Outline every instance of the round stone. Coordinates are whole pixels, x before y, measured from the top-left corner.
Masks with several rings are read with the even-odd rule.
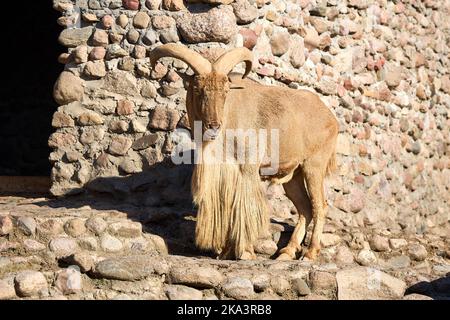
[[[123,28],[124,28],[128,25],[129,21],[129,19],[127,15],[123,14],[121,14],[117,19],[117,25],[118,25]]]
[[[104,47],[98,46],[100,47],[94,47],[91,51],[89,55],[89,58],[92,60],[100,60],[104,59],[104,58],[106,54],[106,50]]]
[[[55,84],[54,89],[53,95],[57,103],[61,105],[64,105],[74,101],[81,101],[84,93],[83,81],[72,73],[68,71],[61,72],[61,74]]]
[[[240,277],[232,277],[227,279],[225,283],[221,286],[224,293],[228,296],[232,298],[239,299],[247,299],[251,298],[254,294],[254,288],[252,282],[248,279]]]
[[[100,235],[101,234],[105,231],[108,225],[107,224],[103,218],[99,217],[93,217],[88,219],[87,218],[85,225],[89,231],[90,231],[96,235]]]
[[[296,278],[292,280],[292,287],[295,292],[300,296],[305,296],[311,294],[311,290],[307,284],[304,280],[299,278]]]
[[[134,44],[138,42],[140,35],[140,33],[135,29],[131,29],[127,34],[127,38],[130,43]]]
[[[370,246],[372,250],[381,252],[388,251],[389,249],[389,242],[388,238],[378,235],[374,235],[371,240],[370,242]]]
[[[69,294],[73,294],[78,292],[82,290],[82,283],[81,274],[77,266],[73,267],[70,267],[57,273],[57,277],[55,282],[55,286],[65,295]]]
[[[106,31],[99,29],[97,29],[94,33],[92,40],[93,44],[96,46],[101,46],[105,47],[107,46],[109,42],[108,37],[109,39],[108,34]]]
[[[103,26],[107,29],[110,29],[114,23],[114,20],[112,16],[110,15],[106,15],[102,18],[102,22]]]
[[[0,236],[2,236],[10,234],[13,230],[13,224],[12,220],[9,215],[0,215]]]
[[[72,55],[74,59],[75,63],[79,64],[84,63],[87,61],[88,57],[88,50],[87,46],[78,46],[72,51]]]
[[[37,295],[42,292],[48,289],[47,281],[45,277],[41,272],[31,271],[23,271],[18,274],[14,279],[15,287],[17,294],[22,297],[29,297]]]
[[[123,5],[126,9],[133,10],[138,10],[140,6],[139,1],[140,0],[122,0]]]
[[[60,237],[58,238],[52,239],[49,244],[49,246],[50,250],[54,252],[58,258],[65,257],[75,253],[77,250],[78,246],[75,240],[67,237]]]
[[[43,244],[35,240],[31,239],[25,239],[24,242],[24,246],[27,250],[32,251],[41,251],[46,249],[46,246]]]
[[[31,217],[19,217],[17,220],[17,225],[18,229],[22,231],[26,236],[34,236],[36,231],[36,220]]]
[[[354,258],[353,254],[350,249],[346,246],[339,246],[337,250],[336,256],[335,258],[337,263],[344,264],[352,264],[354,260]]]
[[[97,239],[94,237],[83,237],[78,239],[78,243],[80,247],[86,250],[92,251],[96,251],[98,248]]]
[[[143,12],[138,12],[135,16],[133,20],[133,24],[135,28],[144,29],[146,29],[148,26],[150,22],[150,18],[147,13]]]
[[[181,36],[189,43],[214,42],[221,42],[228,43],[237,32],[236,19],[232,11],[225,7],[215,7],[207,12],[191,14],[185,14],[177,20],[177,25],[179,29]]]
[[[281,32],[273,35],[270,40],[270,43],[273,55],[278,56],[280,56],[284,54],[288,51],[290,43],[290,37],[289,33],[285,32]]]
[[[238,24],[246,24],[250,23],[256,19],[258,15],[258,11],[256,6],[248,1],[246,0],[236,0],[236,1],[232,3],[232,5],[237,21]]]
[[[100,240],[100,242],[101,248],[106,252],[110,252],[112,253],[121,251],[123,249],[123,245],[121,241],[118,239],[108,234],[103,234]]]
[[[84,219],[76,218],[71,220],[70,220],[64,225],[64,229],[67,234],[73,237],[77,237],[85,233],[86,232],[85,221]]]
[[[358,254],[356,260],[359,264],[365,266],[369,266],[375,264],[377,261],[377,259],[373,251],[372,251],[368,249],[362,249]]]
[[[121,222],[116,222],[109,225],[108,231],[113,235],[125,238],[136,238],[142,235],[142,227],[141,223],[137,222],[127,221],[119,221]]]
[[[409,247],[408,252],[411,258],[417,261],[422,261],[426,259],[428,254],[427,250],[426,249],[423,245],[419,244],[414,244]]]

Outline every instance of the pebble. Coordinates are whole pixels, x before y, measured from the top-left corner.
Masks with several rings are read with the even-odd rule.
[[[292,287],[295,292],[300,296],[306,296],[311,294],[311,290],[308,285],[303,279],[299,278],[296,278],[292,280]]]
[[[83,71],[85,75],[91,78],[98,79],[104,77],[107,73],[105,65],[106,64],[102,61],[88,61],[90,62],[86,63]],[[103,119],[99,117],[93,124],[101,124],[103,123]]]
[[[93,27],[91,26],[87,26],[89,27],[78,28],[74,28],[64,29],[61,33],[58,39],[59,43],[65,46],[70,48],[74,48],[80,45],[86,45],[88,40],[91,36],[93,31]]]
[[[108,225],[104,219],[100,217],[93,217],[88,219],[87,219],[85,223],[86,228],[97,236],[102,234],[106,229],[108,226]]]
[[[121,222],[116,222],[109,225],[108,230],[111,234],[117,236],[125,238],[136,238],[141,236],[142,232],[142,224],[138,222],[127,221],[123,221]]]
[[[408,253],[413,260],[419,261],[423,261],[427,258],[428,254],[428,253],[426,249],[423,245],[419,244],[411,244],[408,249]]]
[[[385,237],[378,235],[374,235],[376,236],[373,236],[370,242],[370,246],[372,250],[380,252],[389,251],[390,248],[389,243],[389,239]]]
[[[337,263],[344,264],[352,264],[354,261],[354,257],[352,251],[346,246],[339,246],[337,249],[336,257],[335,258]]]
[[[78,237],[86,232],[85,221],[84,219],[75,218],[70,220],[64,225],[64,229],[66,233],[70,236],[74,237]]]
[[[150,22],[150,18],[147,13],[143,12],[139,12],[134,16],[133,23],[134,27],[141,29],[146,29],[148,26]]]
[[[23,232],[26,236],[34,236],[36,232],[36,220],[31,217],[19,217],[16,222],[17,224],[18,229]]]
[[[186,14],[180,17],[177,21],[177,26],[180,33],[184,40],[189,43],[214,42],[219,42],[228,43],[237,33],[237,29],[236,18],[232,11],[225,7],[214,7],[206,12],[190,14]]]
[[[82,291],[82,281],[81,274],[78,267],[70,267],[61,271],[57,273],[55,285],[64,295],[73,294]]]
[[[196,289],[181,285],[170,285],[166,288],[165,292],[169,300],[200,300],[204,297],[202,291]]]
[[[63,231],[63,225],[59,220],[53,219],[49,219],[44,221],[37,226],[37,232],[40,234],[48,236],[53,236],[61,234]]]
[[[88,59],[88,50],[87,46],[79,46],[73,50],[72,53],[74,60],[77,64],[85,63]]]
[[[86,250],[92,251],[96,251],[98,247],[97,238],[93,237],[80,237],[82,238],[78,238],[78,243],[80,247]]]
[[[406,287],[405,282],[389,275],[381,271],[375,269],[363,267],[357,267],[344,270],[338,271],[336,275],[336,279],[338,288],[338,300],[356,300],[379,299],[398,299],[403,297]]]
[[[245,0],[239,0],[232,2],[232,6],[234,10],[238,24],[248,24],[252,22],[256,19],[258,15],[258,11],[255,5]]]
[[[99,46],[106,47],[109,43],[109,39],[108,34],[107,32],[103,30],[97,29],[94,33],[92,38],[92,42],[94,45],[95,46]]]
[[[103,26],[107,29],[109,29],[113,26],[114,22],[114,18],[110,15],[105,15],[104,17],[103,15],[102,22]]]
[[[9,215],[0,215],[0,236],[4,236],[10,234],[13,230],[13,224],[12,220]]]
[[[121,258],[107,259],[100,262],[94,268],[96,274],[107,279],[112,279],[126,281],[131,281],[145,278],[155,273],[158,274],[167,274],[169,271],[168,265],[159,257],[143,255],[139,255],[137,256],[126,256]]]
[[[140,6],[139,0],[124,0],[122,1],[125,8],[131,10],[139,10]]]
[[[262,254],[271,256],[277,252],[278,248],[276,244],[273,240],[261,240],[256,243],[254,248],[255,252]]]
[[[121,251],[123,248],[123,243],[118,239],[108,234],[103,234],[100,239],[100,245],[102,249],[106,252],[110,252],[112,253]]]
[[[85,273],[92,270],[94,266],[94,259],[90,253],[84,252],[79,252],[74,254],[68,258],[69,263],[78,266],[81,272]]]
[[[394,250],[400,249],[401,248],[407,245],[409,243],[404,239],[389,239],[389,241],[390,247]]]
[[[291,288],[291,285],[289,281],[285,278],[281,276],[273,276],[270,280],[270,286],[273,290],[275,292],[280,295],[281,295],[287,291]]]
[[[252,277],[251,282],[253,283],[254,289],[257,292],[261,292],[265,290],[270,287],[270,275],[265,273],[257,273]]]
[[[59,258],[66,257],[73,254],[77,251],[78,247],[77,243],[74,239],[66,237],[59,237],[52,239],[49,244],[49,247],[51,251],[55,253],[55,255]]]
[[[224,293],[228,296],[232,298],[239,299],[248,299],[254,296],[254,288],[252,282],[248,279],[240,277],[229,277],[224,283],[221,288]]]
[[[356,260],[360,265],[365,266],[370,266],[376,263],[377,261],[376,254],[375,256],[374,252],[368,249],[362,249],[358,254],[356,258]]]
[[[184,9],[185,8],[184,3],[182,0],[162,0],[162,7],[167,10],[174,11],[179,11]]]
[[[6,300],[16,298],[16,293],[15,291],[14,284],[9,281],[0,279],[0,300]]]
[[[334,290],[332,289],[336,287],[336,279],[334,274],[328,272],[322,271],[311,271],[309,275],[309,282],[311,286],[311,288],[314,292],[326,290]]]
[[[321,244],[325,247],[329,247],[334,246],[340,243],[341,241],[341,237],[335,234],[327,233],[323,233],[321,239]]]
[[[127,15],[123,14],[121,14],[117,19],[117,23],[120,27],[125,28],[127,25],[129,21],[129,19]]]
[[[46,249],[46,246],[43,244],[35,240],[31,239],[25,239],[23,243],[25,248],[30,251],[41,251]]]
[[[46,290],[48,290],[48,285],[47,281],[45,277],[41,272],[33,271],[23,271],[16,275],[14,280],[16,292],[19,296],[23,297],[27,297],[36,296],[45,293]]]
[[[218,286],[223,280],[223,276],[220,272],[213,268],[209,267],[194,266],[188,267],[185,266],[179,267],[174,266],[171,270],[169,274],[172,283],[177,284],[182,284],[198,288],[212,288]]]
[[[277,56],[281,56],[286,53],[289,49],[290,42],[290,38],[289,33],[285,32],[279,32],[281,33],[277,33],[271,37],[270,42],[271,47],[273,55]]]
[[[387,260],[387,264],[392,268],[396,269],[407,268],[410,266],[410,259],[408,256],[404,255],[399,255],[401,256],[396,256],[391,258]]]

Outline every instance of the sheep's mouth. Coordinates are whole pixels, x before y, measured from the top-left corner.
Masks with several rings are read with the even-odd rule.
[[[210,129],[206,129],[203,136],[204,137],[204,141],[211,141],[215,140],[218,136],[220,132],[220,128],[219,130]]]

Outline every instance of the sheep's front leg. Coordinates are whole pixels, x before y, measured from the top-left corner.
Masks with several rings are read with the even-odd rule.
[[[227,246],[219,255],[219,259],[224,260],[236,260],[234,259],[243,260],[252,260],[256,259],[256,255],[254,251],[253,245],[249,245],[246,249],[241,256],[237,257],[234,252],[234,248]]]
[[[254,251],[253,245],[250,245],[244,252],[241,256],[242,257],[238,257],[238,259],[243,260],[252,260],[256,259],[256,255]]]

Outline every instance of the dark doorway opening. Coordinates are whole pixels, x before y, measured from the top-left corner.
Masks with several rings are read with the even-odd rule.
[[[59,74],[63,70],[63,66],[57,63],[57,57],[64,49],[56,41],[62,28],[57,25],[56,21],[60,14],[52,8],[52,1],[28,1],[24,4],[9,2],[11,7],[3,11],[12,13],[10,20],[3,24],[2,37],[2,43],[0,53],[1,57],[0,108],[0,176],[48,176],[50,172],[50,165],[48,158],[50,151],[47,145],[48,138],[52,131],[51,123],[52,115],[57,106],[52,97],[52,88]]]

